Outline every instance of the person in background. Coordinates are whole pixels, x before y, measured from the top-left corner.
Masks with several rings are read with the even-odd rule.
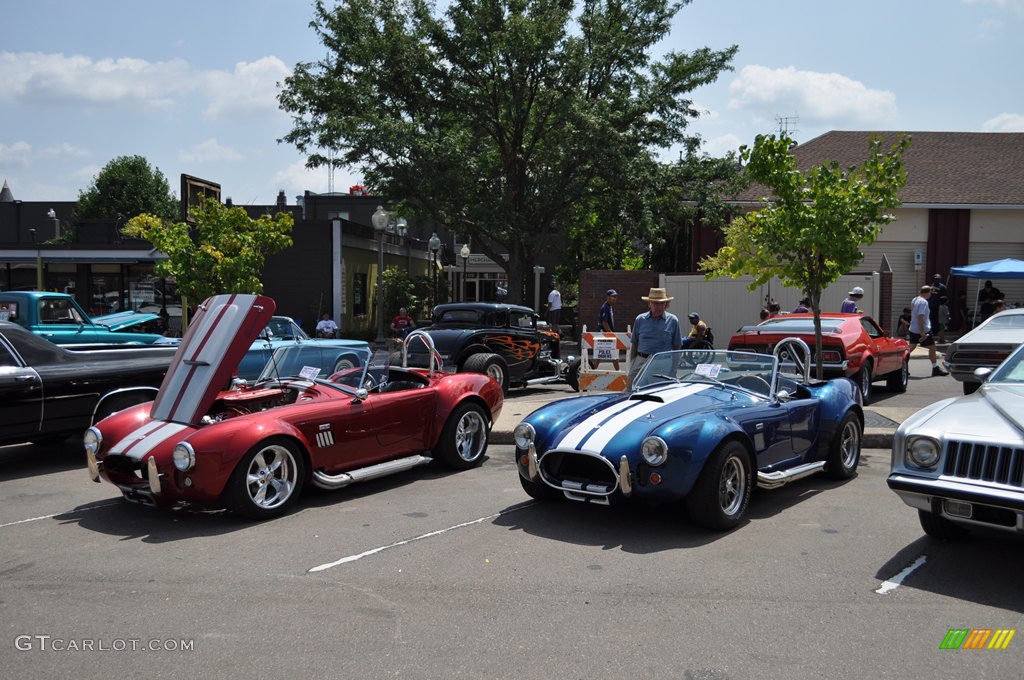
[[[688,319],[691,324],[691,329],[687,337],[682,340],[681,349],[688,349],[695,345],[699,346],[706,341],[706,337],[708,328],[706,323],[700,319],[700,314],[696,312],[692,312],[688,315]]]
[[[330,313],[324,312],[320,321],[317,322],[315,329],[315,335],[319,338],[335,338],[338,330],[338,326],[333,320]]]
[[[918,345],[929,348],[929,359],[932,365],[932,377],[949,375],[938,364],[936,344],[930,328],[929,299],[931,292],[931,286],[925,285],[920,288],[919,296],[913,299],[911,306],[911,322],[908,334],[911,354]]]
[[[1005,311],[1006,307],[1005,305],[1005,301],[1001,299],[995,301],[993,308],[992,314],[996,314],[1000,312]]]
[[[599,312],[599,329],[605,332],[615,332],[613,304],[617,301],[618,295],[617,291],[609,288],[606,292],[606,300],[602,305]],[[617,358],[613,360],[613,365],[615,370],[620,370],[620,363]],[[596,368],[601,362],[600,360],[594,360],[590,362],[592,368]]]
[[[986,280],[984,286],[979,292],[978,297],[980,318],[978,321],[983,320],[992,314],[995,302],[1004,298],[1003,293],[998,289],[993,286],[991,280]]]
[[[902,313],[898,319],[896,333],[897,337],[903,338],[907,337],[912,319],[911,314],[911,307],[904,307]]]
[[[394,317],[391,323],[391,330],[400,338],[405,338],[407,334],[416,328],[415,323],[412,317],[408,315],[407,308],[401,307],[398,315]]]
[[[798,305],[793,311],[793,313],[806,313],[810,312],[810,299],[807,297],[805,297],[800,300]]]
[[[673,314],[667,311],[669,304],[674,298],[667,295],[665,288],[651,288],[648,296],[642,296],[641,299],[648,304],[648,311],[637,316],[633,324],[632,337],[630,348],[630,365],[628,381],[630,388],[651,356],[659,352],[678,350],[682,343],[681,331],[678,318]]]
[[[946,343],[946,337],[945,333],[948,328],[950,320],[950,312],[948,304],[948,299],[944,294],[939,302],[938,311],[938,341],[943,344]]]
[[[849,291],[847,298],[842,303],[840,311],[842,313],[858,313],[862,311],[857,307],[863,297],[864,293],[863,289],[858,286]]]
[[[946,288],[943,284],[941,275],[937,273],[933,275],[933,281],[931,285],[931,295],[929,299],[929,305],[930,321],[932,332],[939,340],[939,342],[944,342],[945,330],[940,318],[940,308],[943,304],[947,296]]]
[[[781,314],[781,305],[774,300],[769,301],[768,310],[771,319]]]
[[[770,318],[771,314],[767,308],[762,308],[759,313],[759,317],[762,322]]]
[[[552,329],[560,332],[559,324],[560,326],[561,295],[556,286],[553,285],[553,289],[549,292],[547,300],[547,321],[554,328]]]

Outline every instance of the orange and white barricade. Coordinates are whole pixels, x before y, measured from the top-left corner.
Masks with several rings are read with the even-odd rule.
[[[623,332],[608,332],[604,331],[588,332],[585,324],[582,329],[581,346],[581,359],[579,379],[579,387],[581,392],[592,390],[623,391],[627,389],[628,363],[629,348],[631,341],[631,331]],[[613,361],[619,361],[620,367],[626,370],[606,370],[601,367]],[[591,354],[593,359],[602,362],[595,370],[590,367]]]

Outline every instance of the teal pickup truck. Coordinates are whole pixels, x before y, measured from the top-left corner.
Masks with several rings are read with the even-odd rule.
[[[131,329],[158,319],[158,315],[129,312],[123,312],[92,318],[82,309],[73,296],[67,294],[35,291],[1,291],[0,296],[0,321],[11,321],[38,335],[58,345],[103,345],[122,344],[145,345],[180,345],[180,338],[174,338],[152,333],[136,332]]]

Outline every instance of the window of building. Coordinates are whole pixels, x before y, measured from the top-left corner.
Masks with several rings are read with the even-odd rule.
[[[352,296],[353,302],[353,316],[366,316],[368,312],[367,301],[367,273],[353,273],[353,292]]]

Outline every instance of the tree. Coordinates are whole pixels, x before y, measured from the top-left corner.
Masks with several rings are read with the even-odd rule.
[[[291,231],[294,225],[292,215],[280,212],[276,216],[264,215],[254,221],[241,207],[230,208],[208,197],[201,206],[193,207],[194,227],[182,222],[172,223],[150,214],[134,216],[123,229],[125,234],[149,240],[157,250],[167,255],[167,259],[158,260],[155,266],[156,275],[174,278],[182,294],[197,302],[219,293],[261,293],[263,289],[260,274],[267,256],[292,245]]]
[[[716,51],[703,47],[691,53],[669,52],[656,62],[650,54],[668,34],[674,17],[689,0],[584,0],[577,13],[573,0],[455,0],[440,17],[428,0],[329,3],[317,0],[311,25],[330,55],[320,62],[297,64],[279,96],[281,108],[293,115],[293,128],[282,138],[308,156],[307,165],[361,166],[372,189],[473,239],[473,246],[506,268],[512,302],[530,299],[531,271],[537,255],[555,248],[588,207],[617,196],[637,195],[657,152],[685,140],[686,120],[697,115],[687,94],[728,68],[737,47]]]
[[[898,194],[907,181],[901,158],[911,141],[905,135],[887,153],[883,153],[881,139],[873,135],[869,143],[867,158],[861,165],[842,170],[835,160],[801,173],[792,151],[793,141],[786,136],[758,135],[752,150],[742,146],[741,153],[749,178],[764,185],[772,194],[761,209],[736,219],[725,230],[725,245],[714,255],[703,260],[699,266],[709,277],[750,275],[755,278],[748,289],[753,290],[774,276],[780,277],[784,286],[799,287],[810,299],[814,316],[817,375],[822,378],[820,299],[823,290],[859,263],[863,257],[860,247],[873,243],[882,226],[896,218],[886,211],[900,204]]]
[[[98,173],[89,187],[80,193],[72,218],[73,223],[78,224],[83,219],[91,218],[128,219],[144,213],[150,214],[164,220],[173,220],[179,216],[179,203],[162,172],[157,168],[152,168],[144,156],[120,156],[112,160]]]

